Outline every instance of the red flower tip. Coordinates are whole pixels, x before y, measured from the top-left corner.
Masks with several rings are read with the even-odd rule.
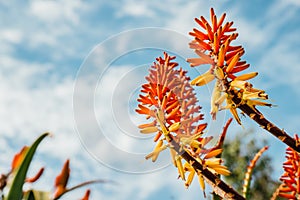
[[[162,120],[166,122],[166,126],[168,127],[177,122],[183,122],[180,126],[180,128],[176,130],[176,133],[180,134],[184,132],[191,135],[191,131],[197,126],[192,125],[203,119],[203,115],[199,114],[201,107],[195,105],[197,101],[194,91],[189,82],[190,78],[185,74],[188,73],[181,68],[177,69],[175,68],[179,65],[174,60],[176,56],[170,56],[164,52],[164,56],[156,58],[156,62],[154,62],[149,71],[149,75],[145,77],[148,82],[142,85],[141,94],[138,99],[139,104],[136,110],[137,113],[146,115],[149,118],[154,118],[154,121],[147,125],[139,126],[142,128],[141,133],[147,133],[156,130],[155,126],[158,125],[157,116],[159,110],[161,110]],[[157,130],[157,135],[155,139],[156,142],[162,133]]]
[[[70,174],[69,159],[64,163],[64,164],[60,174],[56,177],[55,182],[55,186],[56,190],[54,194],[54,198],[56,198],[60,196],[66,192],[67,190],[67,188],[66,188],[69,178]]]
[[[237,38],[238,34],[236,32],[235,34],[236,28],[232,28],[233,22],[228,22],[223,24],[226,16],[225,12],[218,20],[213,8],[211,8],[210,13],[210,24],[202,15],[200,18],[196,18],[195,21],[199,24],[203,31],[199,30],[195,28],[189,34],[195,38],[190,44],[190,48],[195,49],[196,53],[201,57],[199,58],[192,58],[188,59],[192,67],[197,66],[204,64],[211,64],[213,69],[214,65],[215,65],[223,69],[224,73],[228,75],[229,78],[234,79],[235,77],[233,74],[241,71],[247,68],[244,61],[240,61],[241,56],[244,54],[244,49],[240,46],[234,46],[230,43]],[[201,52],[202,55],[196,52]]]

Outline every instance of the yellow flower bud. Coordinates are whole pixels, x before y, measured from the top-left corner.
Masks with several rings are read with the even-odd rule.
[[[180,122],[175,122],[177,123],[173,123],[169,128],[170,133],[171,132],[175,132],[176,131],[180,128],[181,124]]]
[[[208,71],[194,79],[194,80],[191,81],[191,85],[202,86],[210,82],[215,78],[214,74],[211,73],[209,69]]]
[[[150,126],[152,127],[146,127],[140,130],[141,133],[145,134],[154,133],[160,130],[155,126]]]

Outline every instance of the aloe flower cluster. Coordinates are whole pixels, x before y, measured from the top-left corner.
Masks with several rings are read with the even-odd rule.
[[[191,163],[184,160],[180,152],[185,151],[206,169],[215,174],[229,175],[230,173],[226,167],[222,165],[222,158],[216,158],[223,150],[219,148],[206,148],[206,145],[213,137],[203,137],[203,132],[208,124],[199,122],[204,118],[200,111],[201,107],[196,105],[197,101],[194,91],[189,82],[190,79],[182,68],[177,69],[178,64],[174,61],[175,57],[164,53],[164,57],[159,57],[155,63],[151,66],[150,72],[146,79],[148,82],[142,85],[141,94],[138,99],[139,104],[136,112],[140,114],[144,114],[151,122],[139,126],[141,133],[146,134],[155,134],[154,139],[156,143],[153,152],[146,156],[146,159],[152,159],[153,163],[157,159],[160,152],[169,148],[174,166],[177,167],[180,178],[185,181],[185,186],[189,187],[195,175],[197,175],[202,189],[205,190],[204,179],[202,173],[193,167]],[[180,149],[175,149],[177,144]]]
[[[273,105],[264,101],[268,99],[268,96],[264,90],[258,89],[253,87],[249,80],[257,76],[258,72],[241,73],[251,65],[240,59],[245,52],[244,47],[232,45],[232,43],[238,36],[236,29],[232,27],[233,22],[227,22],[224,24],[226,14],[223,14],[218,21],[213,9],[212,8],[210,13],[211,23],[209,23],[204,17],[196,18],[194,19],[202,29],[202,31],[194,28],[190,35],[194,37],[190,44],[190,48],[194,50],[198,57],[194,58],[189,58],[186,60],[190,63],[191,67],[202,65],[210,65],[209,69],[204,73],[191,81],[191,85],[201,86],[215,80],[215,84],[211,98],[211,114],[213,119],[216,119],[217,112],[224,109],[229,109],[232,114],[238,123],[241,124],[241,121],[237,109],[239,109],[255,121],[263,128],[295,150],[300,152],[300,147],[293,138],[288,135],[284,130],[279,128],[265,118],[263,114],[255,106],[266,106],[270,107]]]
[[[248,104],[254,111],[256,105],[265,106],[270,106],[272,105],[261,100],[269,99],[264,90],[253,88],[253,85],[247,81],[258,75],[258,73],[254,72],[243,74],[238,74],[251,66],[245,62],[247,61],[240,60],[245,51],[242,46],[235,46],[231,44],[238,36],[236,29],[232,27],[233,22],[228,22],[223,25],[226,14],[223,14],[218,21],[213,9],[211,9],[211,24],[203,17],[195,18],[195,21],[199,24],[203,31],[194,28],[190,35],[194,37],[194,39],[190,44],[190,48],[194,49],[196,54],[200,57],[187,59],[191,66],[193,67],[205,64],[210,65],[210,68],[205,73],[194,79],[191,83],[192,85],[201,86],[206,84],[216,79],[211,100],[211,114],[214,120],[218,111],[222,109],[229,109],[239,124],[241,124],[241,121],[236,110],[239,105],[234,102],[233,97],[237,95],[240,100],[239,104]],[[222,104],[226,101],[225,105]]]
[[[280,179],[283,183],[279,188],[279,193],[278,195],[287,199],[299,199],[300,197],[300,156],[298,152],[289,147],[287,147],[286,152],[286,160],[283,164],[283,166],[284,172]],[[295,139],[299,142],[300,142],[298,135],[295,135]]]

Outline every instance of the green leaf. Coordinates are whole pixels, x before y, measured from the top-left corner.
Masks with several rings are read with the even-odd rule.
[[[12,182],[12,184],[7,197],[6,199],[9,200],[20,200],[22,199],[23,191],[22,192],[23,185],[25,181],[26,175],[33,157],[37,148],[40,143],[45,137],[49,135],[49,133],[44,133],[31,145],[27,152],[25,157],[17,171],[14,178]]]

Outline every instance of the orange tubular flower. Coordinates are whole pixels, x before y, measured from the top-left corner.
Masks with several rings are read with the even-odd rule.
[[[291,148],[289,146],[286,150],[286,160],[283,164],[284,173],[283,174],[280,179],[283,182],[279,189],[278,195],[284,198],[291,199],[295,199],[299,198],[300,194],[300,154]],[[298,135],[295,135],[295,139],[300,142]]]
[[[150,123],[140,125],[141,133],[145,134],[156,133],[154,140],[157,144],[152,152],[146,156],[146,159],[151,159],[154,163],[161,152],[169,147],[173,163],[178,169],[179,177],[187,182],[185,184],[187,188],[191,183],[195,174],[199,176],[200,186],[204,189],[203,183],[203,178],[200,172],[193,169],[191,163],[186,162],[182,164],[183,158],[178,153],[172,145],[171,141],[175,141],[179,145],[181,149],[193,156],[203,167],[208,169],[213,173],[227,175],[230,173],[226,167],[221,165],[223,160],[214,158],[223,151],[219,149],[208,150],[204,147],[213,137],[202,137],[204,130],[208,124],[198,124],[203,118],[203,114],[200,114],[201,107],[196,105],[197,101],[194,90],[189,83],[190,79],[182,68],[176,69],[178,65],[174,60],[176,56],[170,56],[164,52],[164,58],[160,57],[156,59],[157,61],[152,65],[146,78],[148,82],[142,85],[141,94],[138,99],[139,104],[136,110],[137,113],[145,115],[147,119],[153,119]],[[184,173],[189,173],[187,180]]]
[[[63,195],[67,190],[67,185],[69,178],[70,174],[69,159],[64,163],[64,165],[60,174],[56,177],[55,182],[55,187],[56,189],[54,195],[54,199],[55,199]]]
[[[209,70],[195,79],[191,83],[192,85],[201,86],[206,84],[216,79],[216,82],[211,101],[211,115],[214,120],[218,111],[225,108],[229,109],[239,124],[242,124],[236,110],[236,108],[240,106],[233,102],[232,92],[237,94],[241,100],[240,103],[249,105],[254,110],[256,105],[265,106],[270,106],[272,105],[261,101],[268,98],[268,97],[263,90],[252,88],[252,85],[246,81],[253,78],[259,74],[256,72],[240,75],[235,74],[248,68],[250,65],[240,59],[245,52],[242,46],[235,46],[230,43],[237,38],[238,33],[235,33],[236,29],[232,27],[233,22],[228,22],[224,24],[224,20],[226,16],[225,12],[218,21],[213,9],[211,9],[211,25],[202,15],[199,19],[195,18],[196,21],[204,31],[201,31],[195,28],[189,34],[195,38],[190,44],[190,48],[195,50],[195,53],[200,57],[187,59],[192,67],[207,64],[211,66]],[[222,107],[222,105],[225,100],[227,105]]]
[[[139,95],[138,102],[140,102],[136,111],[140,114],[145,114],[147,118],[153,118],[153,121],[147,124],[143,124],[139,126],[143,134],[156,132],[158,137],[154,138],[157,142],[162,134],[166,134],[165,129],[166,128],[173,132],[175,137],[184,134],[189,136],[197,133],[201,133],[206,126],[206,124],[195,125],[198,121],[203,119],[203,114],[199,114],[201,107],[196,105],[197,101],[193,88],[189,85],[189,77],[186,76],[186,72],[182,68],[178,69],[174,69],[179,64],[171,61],[176,58],[172,57],[165,53],[163,58],[159,57],[156,62],[151,66],[150,73],[145,79],[149,82],[142,85],[141,91],[145,95]],[[162,122],[166,127],[164,128],[159,128]]]
[[[84,197],[80,200],[89,200],[90,192],[90,190],[88,189],[85,194]]]
[[[18,169],[24,159],[29,148],[28,146],[24,146],[19,153],[15,154],[15,155],[11,164],[11,171],[13,172]]]

